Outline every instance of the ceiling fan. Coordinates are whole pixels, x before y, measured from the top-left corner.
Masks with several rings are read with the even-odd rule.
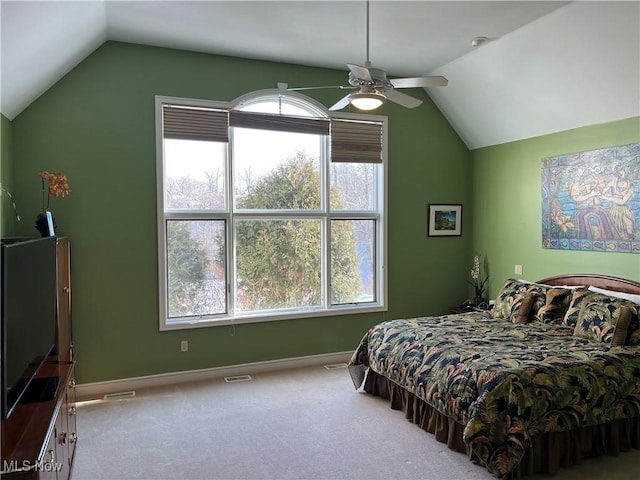
[[[372,67],[369,57],[369,0],[366,0],[366,60],[363,66],[352,64],[347,64],[349,71],[348,81],[349,85],[342,86],[308,87],[299,87],[289,88],[285,83],[279,83],[278,87],[280,91],[284,90],[295,91],[328,88],[353,89],[359,90],[346,95],[332,106],[328,110],[339,110],[350,104],[360,110],[373,110],[381,106],[387,99],[407,108],[415,108],[422,104],[421,100],[398,91],[396,89],[425,87],[444,86],[448,85],[448,80],[442,76],[428,76],[404,78],[388,78],[384,70]]]

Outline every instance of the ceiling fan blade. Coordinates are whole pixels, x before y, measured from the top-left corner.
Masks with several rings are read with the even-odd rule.
[[[332,88],[345,89],[353,89],[358,87],[350,86],[339,85],[335,85],[333,86],[323,86],[301,87],[290,87],[286,89],[289,91],[300,91],[309,90],[328,89]]]
[[[367,81],[374,81],[368,68],[352,64],[347,64],[347,66],[355,78]]]
[[[350,94],[348,94],[328,109],[331,111],[338,110],[339,110],[345,107],[349,104],[349,100]]]
[[[423,77],[401,78],[389,79],[394,88],[406,88],[425,87],[446,86],[448,85],[448,81],[445,77],[441,76],[427,76]]]
[[[384,93],[388,100],[403,106],[407,108],[415,108],[421,105],[422,101],[418,99],[398,91],[392,90],[386,90]]]

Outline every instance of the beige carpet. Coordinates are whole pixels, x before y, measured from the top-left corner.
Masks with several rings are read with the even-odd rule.
[[[71,480],[132,479],[421,479],[427,480],[493,479],[483,468],[468,461],[465,455],[454,452],[405,419],[401,412],[389,410],[388,402],[354,390],[347,369],[328,370],[320,366],[254,376],[252,382],[226,383],[221,379],[139,391],[134,398],[82,404],[78,406],[78,444]],[[555,480],[594,479],[637,480],[640,476],[640,452],[635,450],[618,456],[585,460],[579,466],[564,470],[552,477],[543,475],[533,478]]]

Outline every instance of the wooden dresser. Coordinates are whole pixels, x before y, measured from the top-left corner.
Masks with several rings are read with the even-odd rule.
[[[73,353],[71,322],[71,307],[70,242],[68,237],[58,237],[56,249],[57,289],[56,336],[54,354],[47,358],[35,374],[36,391],[40,389],[48,392],[45,401],[36,401],[18,404],[7,420],[2,420],[1,437],[1,459],[0,472],[3,479],[20,480],[44,479],[51,480],[66,480],[70,478],[77,440],[75,382],[74,372],[75,364]]]
[[[77,441],[75,396],[74,361],[60,361],[56,355],[48,358],[36,375],[36,380],[56,382],[54,398],[50,400],[19,404],[8,419],[2,421],[2,478],[13,479],[47,479],[64,480],[69,479]]]

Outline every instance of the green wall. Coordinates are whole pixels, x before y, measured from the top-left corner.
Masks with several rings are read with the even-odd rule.
[[[535,280],[562,273],[575,272],[608,274],[640,281],[640,255],[632,254],[551,250],[542,248],[541,206],[541,159],[545,157],[632,143],[640,141],[640,117],[565,131],[525,140],[479,149],[472,152],[473,178],[473,205],[474,221],[473,230],[474,250],[488,256],[491,272],[490,293],[494,297],[506,278],[520,278]],[[518,276],[513,273],[515,264],[523,265],[523,276]]]
[[[389,311],[384,314],[355,315],[160,332],[158,328],[158,293],[157,278],[154,95],[163,95],[229,101],[254,90],[275,88],[279,80],[294,86],[342,84],[348,75],[343,71],[289,65],[112,42],[105,43],[12,121],[12,185],[19,195],[22,218],[17,234],[36,235],[32,223],[41,207],[39,170],[60,171],[69,177],[71,196],[53,199],[51,206],[60,234],[72,238],[72,311],[78,382],[83,383],[300,356],[352,350],[370,325],[385,319],[439,313],[466,298],[472,232],[463,228],[463,237],[429,239],[426,235],[426,204],[431,203],[469,203],[471,184],[469,151],[421,88],[409,92],[425,101],[421,107],[410,110],[388,103],[378,113],[389,116],[388,221],[388,271]],[[339,90],[315,90],[313,97],[329,106],[345,93]],[[181,354],[179,344],[182,339],[189,340],[189,352]],[[465,222],[471,222],[472,210],[464,210]]]
[[[12,170],[12,123],[8,118],[0,114],[0,182],[3,188],[13,196],[17,202],[14,189],[13,191]],[[4,237],[13,235],[15,229],[16,217],[12,204],[11,199],[4,191],[0,196],[0,236]]]

